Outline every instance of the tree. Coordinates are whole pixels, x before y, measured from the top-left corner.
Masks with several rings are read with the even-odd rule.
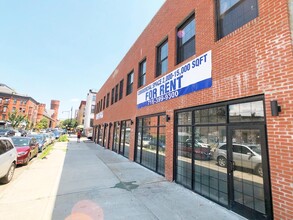
[[[69,129],[73,128],[72,129],[76,128],[76,127],[78,124],[76,119],[67,119],[63,121],[60,123],[60,124],[63,129],[71,130]]]
[[[49,123],[48,119],[44,118],[43,118],[36,124],[35,128],[36,126],[36,129],[40,130],[48,128],[49,124]]]
[[[17,111],[13,111],[15,112],[9,112],[8,115],[8,119],[11,123],[11,125],[13,128],[17,128],[20,124],[24,122],[26,123],[27,121],[27,117],[24,115],[19,114],[19,112]]]

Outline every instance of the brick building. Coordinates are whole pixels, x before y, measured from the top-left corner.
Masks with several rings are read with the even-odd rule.
[[[251,219],[293,219],[293,152],[292,148],[293,130],[293,62],[290,14],[290,0],[197,0],[167,0],[127,53],[97,94],[94,139],[97,143],[134,161],[199,194],[231,210]]]
[[[77,113],[77,117],[76,115],[78,125],[82,125],[84,124],[85,116],[86,101],[82,100],[80,103]]]
[[[4,84],[0,84],[0,108],[1,120],[8,120],[8,113],[16,111],[26,116],[30,123],[34,126],[43,118],[46,118],[49,122],[49,127],[53,128],[57,125],[57,121],[59,106],[59,100],[51,100],[51,109],[46,109],[46,105],[38,102],[30,96],[20,94],[6,85]]]

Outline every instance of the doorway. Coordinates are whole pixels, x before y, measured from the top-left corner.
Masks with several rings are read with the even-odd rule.
[[[249,218],[258,219],[270,219],[271,215],[269,177],[267,146],[265,134],[265,127],[262,125],[248,125],[242,126],[228,126],[227,157],[226,166],[227,164],[229,201],[229,205],[232,210]],[[218,149],[218,152],[224,150],[224,145]],[[222,161],[223,166],[226,161]],[[217,160],[219,164],[221,161]]]

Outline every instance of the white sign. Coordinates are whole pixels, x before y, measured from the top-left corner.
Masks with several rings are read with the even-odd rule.
[[[211,73],[212,72],[211,51],[209,51],[202,55],[194,59],[171,72],[158,79],[154,82],[141,89],[137,93],[137,108],[141,108],[147,106],[155,104],[175,98],[181,96],[203,89],[208,88],[212,86],[212,82]]]

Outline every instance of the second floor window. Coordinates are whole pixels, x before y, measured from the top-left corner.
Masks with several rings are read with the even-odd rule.
[[[120,88],[119,93],[119,100],[121,100],[123,96],[123,87],[124,81],[123,78],[120,82],[119,90]]]
[[[159,76],[167,72],[168,68],[168,42],[166,39],[157,49],[157,67],[156,76]]]
[[[104,96],[103,101],[103,111],[105,109],[106,105],[106,96]]]
[[[250,21],[258,16],[258,9],[257,0],[217,0],[217,15],[218,35],[218,39],[220,39],[237,29]]]
[[[119,85],[118,83],[115,87],[115,102],[119,101],[118,100],[118,95]]]
[[[128,95],[132,93],[133,89],[133,81],[134,73],[133,71],[127,75],[127,88],[126,95]]]
[[[178,28],[177,33],[177,64],[181,63],[182,62],[195,54],[195,22],[194,15],[188,19]]]
[[[138,88],[144,85],[145,85],[146,81],[146,60],[143,60],[139,65],[139,71],[138,84]]]
[[[111,99],[111,105],[114,103],[114,99],[115,95],[114,94],[115,88],[112,88]]]
[[[110,93],[107,93],[106,107],[108,108],[109,105]]]

